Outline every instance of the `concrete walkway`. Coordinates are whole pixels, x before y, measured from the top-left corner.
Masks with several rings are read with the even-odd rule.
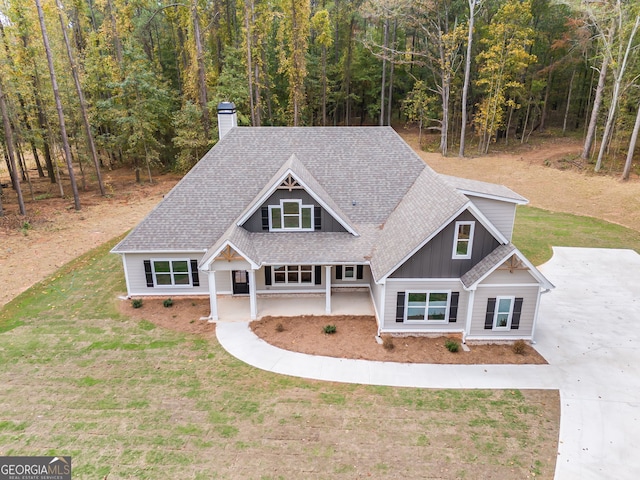
[[[540,353],[549,361],[549,365],[510,366],[506,365],[430,365],[364,361],[305,355],[276,348],[256,337],[248,327],[248,322],[218,323],[216,331],[221,345],[233,355],[255,367],[278,373],[321,380],[366,384],[426,388],[512,388],[559,389],[561,397],[561,417],[559,447],[555,479],[636,479],[640,469],[640,387],[640,255],[628,250],[614,250],[555,248],[553,259],[540,269],[557,286],[556,290],[543,296],[536,336]]]

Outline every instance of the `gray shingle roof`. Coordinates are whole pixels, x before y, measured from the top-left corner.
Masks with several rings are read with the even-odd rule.
[[[497,266],[498,264],[502,264],[510,255],[516,251],[516,247],[512,244],[507,244],[505,245],[500,245],[465,274],[461,278],[463,285],[468,288]]]
[[[498,198],[520,204],[528,203],[528,200],[505,186],[491,183],[440,174],[440,177],[456,189],[464,193],[468,193],[472,195],[475,193],[481,196],[497,197]]]

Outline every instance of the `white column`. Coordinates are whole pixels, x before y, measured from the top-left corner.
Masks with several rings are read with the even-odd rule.
[[[326,298],[325,309],[326,313],[331,314],[331,282],[332,278],[331,269],[332,269],[331,265],[325,265],[325,270]]]
[[[209,293],[210,297],[210,312],[209,321],[211,322],[218,321],[217,296],[217,293],[215,279],[215,271],[210,270],[208,273]]]
[[[475,295],[475,289],[469,290],[469,295],[467,311],[467,315],[465,329],[463,336],[463,343],[466,343],[466,338],[470,333],[472,321],[473,312]]]
[[[256,285],[256,281],[255,270],[251,269],[248,273],[249,273],[249,283],[250,305],[250,316],[251,320],[255,320],[257,317],[257,300]]]

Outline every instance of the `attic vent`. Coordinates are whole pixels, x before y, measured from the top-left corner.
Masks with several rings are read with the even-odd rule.
[[[293,178],[291,174],[289,174],[286,179],[282,182],[278,188],[279,189],[287,189],[291,191],[295,189],[302,189],[303,187]]]

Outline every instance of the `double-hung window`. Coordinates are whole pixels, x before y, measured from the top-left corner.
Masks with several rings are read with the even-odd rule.
[[[155,281],[155,285],[160,286],[191,286],[191,281],[192,279],[189,260],[153,260],[152,262],[153,273]]]
[[[313,205],[303,205],[301,200],[286,200],[282,199],[278,205],[269,205],[269,226],[271,231],[310,231],[314,229],[314,209]]]
[[[406,292],[404,309],[406,322],[423,322],[444,323],[448,322],[451,292],[445,291],[410,292]]]
[[[493,329],[498,330],[507,330],[511,329],[515,297],[497,297],[496,300],[493,324]]]
[[[459,221],[455,223],[455,233],[453,245],[453,250],[452,259],[467,259],[471,258],[474,232],[475,226],[475,222],[471,221]]]
[[[272,268],[273,276],[273,284],[309,284],[313,283],[313,267],[310,265],[287,265],[283,266],[275,266]]]

